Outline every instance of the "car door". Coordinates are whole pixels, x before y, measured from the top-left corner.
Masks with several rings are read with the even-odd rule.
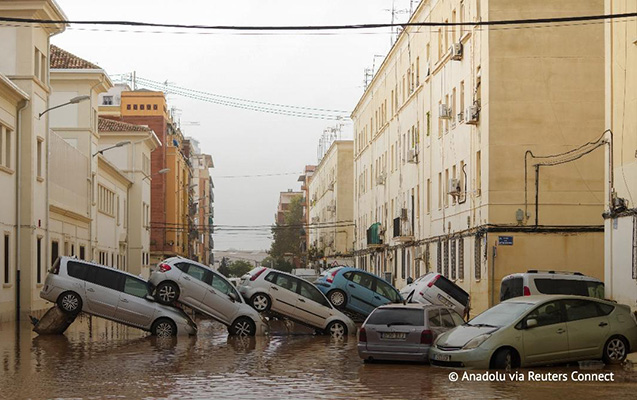
[[[148,284],[142,280],[135,277],[125,275],[122,290],[119,295],[119,303],[114,317],[121,322],[141,327],[149,327],[154,316],[155,312],[155,304],[145,297],[150,294]]]
[[[609,320],[608,316],[604,314],[598,303],[586,300],[571,300],[563,300],[566,314],[569,349],[569,358],[576,360],[591,357],[599,357],[602,351],[602,347],[605,343],[608,337],[610,329]]]
[[[525,364],[536,364],[557,362],[562,361],[568,358],[568,339],[567,326],[563,314],[563,304],[559,301],[553,301],[542,304],[528,313],[523,322],[523,340]],[[538,325],[530,327],[525,327],[527,322],[532,319],[536,320]]]
[[[300,311],[299,318],[302,321],[318,328],[324,328],[326,325],[325,321],[330,315],[331,306],[325,296],[315,287],[312,284],[298,279],[299,283],[299,294],[297,298],[296,308]]]
[[[182,263],[183,271],[179,278],[179,284],[181,288],[180,301],[197,308],[206,313],[210,313],[212,311],[205,306],[203,302],[209,286],[204,281],[207,270],[204,268],[194,264],[186,263]]]
[[[272,299],[272,310],[286,316],[294,318],[298,318],[298,313],[296,308],[297,296],[298,280],[288,275],[276,273],[269,285],[270,288],[269,293]]]
[[[119,302],[119,293],[120,281],[123,275],[113,269],[106,267],[86,266],[91,269],[86,271],[86,281],[85,283],[86,297],[89,312],[108,318],[113,318]]]
[[[400,295],[395,289],[382,279],[375,279],[374,291],[373,298],[373,302],[377,307],[389,303],[398,303],[400,300]]]
[[[349,280],[347,283],[346,290],[348,294],[349,303],[349,307],[365,315],[367,315],[376,308],[375,304],[373,302],[373,295],[374,297],[373,286],[374,282],[372,277],[370,275],[360,272],[352,272]]]
[[[207,271],[207,275],[204,280],[209,285],[204,301],[206,308],[210,310],[217,319],[229,326],[233,321],[233,319],[239,308],[241,303],[231,298],[229,294],[234,293],[236,299],[240,299],[239,295],[236,291],[231,283],[217,273]]]

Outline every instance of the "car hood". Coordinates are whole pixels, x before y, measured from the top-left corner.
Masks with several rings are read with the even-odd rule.
[[[488,327],[481,327],[477,326],[461,325],[441,335],[437,341],[437,345],[445,347],[462,347],[474,338],[483,334],[493,333],[500,328]]]

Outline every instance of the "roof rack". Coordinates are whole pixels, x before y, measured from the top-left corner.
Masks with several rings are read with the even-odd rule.
[[[527,270],[527,273],[539,273],[560,274],[569,274],[573,275],[584,276],[585,275],[580,272],[573,271],[557,270],[541,270],[534,269],[530,270]]]

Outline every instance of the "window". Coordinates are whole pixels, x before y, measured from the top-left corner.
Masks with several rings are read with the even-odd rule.
[[[102,104],[105,105],[113,105],[113,96],[103,96],[103,100]]]
[[[51,244],[51,266],[55,263],[59,256],[59,242],[57,241],[52,241]]]
[[[394,308],[378,308],[369,317],[367,324],[374,325],[382,325],[387,326],[387,324],[412,326],[416,327],[424,325],[424,311],[416,309]]]
[[[561,310],[560,302],[556,301],[552,301],[542,305],[530,312],[526,319],[527,322],[530,319],[535,319],[537,322],[537,326],[544,326],[551,325],[563,322],[563,318]]]
[[[443,274],[445,277],[449,276],[449,241],[448,239],[444,241],[443,266]]]
[[[158,108],[156,104],[153,105],[153,110],[157,110]]]
[[[437,270],[435,270],[439,273],[441,273],[442,269],[442,244],[441,240],[438,240],[437,243]]]
[[[399,297],[395,290],[387,283],[382,280],[376,280],[376,293],[377,293],[384,297],[392,302],[399,302]]]
[[[120,290],[120,279],[124,276],[112,269],[99,267],[92,267],[86,274],[86,280],[92,283],[111,289],[116,290]]]
[[[441,325],[440,314],[440,309],[431,309],[429,310],[428,311],[428,322],[429,328],[437,328],[443,326]]]
[[[73,261],[68,261],[67,266],[67,272],[69,276],[79,279],[85,280],[86,271],[90,268],[95,268],[90,266],[89,266]]]
[[[111,216],[116,216],[114,215],[115,209],[115,192],[105,187],[98,183],[98,210],[101,212]]]
[[[458,240],[458,277],[460,281],[464,280],[464,240],[461,236]]]
[[[543,294],[565,294],[587,296],[592,297],[603,298],[604,286],[601,282],[579,280],[565,279],[535,278],[534,282],[539,292]]]
[[[438,176],[438,190],[439,194],[438,203],[438,209],[440,210],[442,207],[442,198],[443,188],[442,177],[442,173],[439,173]]]
[[[445,309],[440,309],[440,311],[442,326],[446,328],[452,328],[456,326],[454,321],[450,313]]]
[[[464,121],[465,100],[465,92],[464,81],[460,81],[460,92],[458,116],[460,121]]]
[[[420,84],[420,64],[419,57],[417,57],[416,59],[415,82],[417,88]]]
[[[368,289],[372,290],[373,282],[373,278],[369,275],[357,272],[351,275],[351,281],[364,287]]]
[[[234,289],[233,289],[231,284],[230,284],[224,279],[218,275],[213,273],[211,273],[212,279],[211,286],[215,289],[227,295],[234,292]]]
[[[476,236],[475,241],[474,255],[475,261],[475,268],[474,275],[476,280],[482,279],[481,278],[481,257],[482,259],[481,252],[482,254],[481,247],[481,236]]]
[[[301,281],[300,291],[300,295],[308,299],[327,307],[331,308],[325,296],[312,285],[306,282]]]
[[[124,286],[124,293],[130,294],[137,297],[143,298],[150,293],[148,287],[146,283],[134,277],[126,276]]]
[[[401,251],[401,275],[402,279],[405,279],[406,277],[406,255],[405,248],[402,248]]]
[[[134,110],[137,110],[138,109],[138,105],[136,104],[134,104],[133,107]]]
[[[186,272],[189,275],[200,281],[204,281],[204,275],[206,274],[206,270],[203,268],[196,265],[190,264],[188,264],[188,268]]]
[[[296,293],[298,284],[300,281],[290,276],[281,274],[277,274],[276,280],[275,283],[276,285]]]
[[[41,67],[40,69],[41,57],[41,53],[36,47],[34,50],[34,69],[33,74],[36,78],[40,79],[40,73]]]
[[[151,110],[151,105],[149,104],[147,104],[146,107],[147,110]]]
[[[448,294],[460,304],[466,307],[469,303],[469,294],[461,288],[443,276],[441,276],[435,281],[434,285],[442,291]]]
[[[584,319],[595,318],[599,316],[602,316],[601,311],[597,306],[597,303],[591,301],[581,300],[566,300],[562,302],[565,306],[566,313],[566,317],[567,321],[575,321]]]
[[[0,167],[4,167],[11,170],[12,164],[12,144],[13,132],[8,128],[0,124]]]
[[[476,196],[480,196],[481,194],[481,152],[477,150],[476,155]]]
[[[428,215],[431,211],[431,180],[429,179],[427,179],[427,183],[426,204],[426,211]]]
[[[86,260],[85,253],[85,246],[80,246],[79,254],[79,258],[83,260]]]
[[[42,283],[42,237],[38,237],[37,239],[36,248],[36,265],[37,283]]]
[[[144,110],[145,109],[145,105],[143,104],[140,105],[140,110]]]
[[[456,240],[452,239],[451,240],[451,250],[450,248],[451,254],[450,253],[451,259],[451,280],[455,280],[457,276],[456,249]]]
[[[4,283],[7,284],[10,282],[10,238],[8,233],[5,233],[4,238],[4,253],[3,257],[4,275]]]
[[[443,186],[444,194],[443,193],[444,199],[444,206],[447,207],[449,206],[449,198],[450,196],[445,187]],[[445,179],[442,185],[447,184],[448,181],[449,183],[449,169],[445,169]]]
[[[127,110],[131,110],[131,104],[127,104]]]

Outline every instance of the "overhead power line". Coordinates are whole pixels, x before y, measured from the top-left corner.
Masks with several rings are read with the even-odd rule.
[[[637,13],[622,13],[618,14],[610,14],[579,16],[560,17],[529,19],[500,20],[468,22],[416,22],[394,23],[379,23],[335,25],[263,26],[258,25],[250,26],[218,25],[181,24],[171,23],[156,23],[136,21],[76,20],[60,20],[29,18],[0,17],[0,21],[17,23],[40,24],[64,24],[87,25],[126,26],[204,30],[259,31],[305,31],[338,30],[372,29],[398,27],[407,27],[411,26],[418,27],[467,26],[491,26],[514,25],[544,24],[557,23],[589,21],[637,17]]]

